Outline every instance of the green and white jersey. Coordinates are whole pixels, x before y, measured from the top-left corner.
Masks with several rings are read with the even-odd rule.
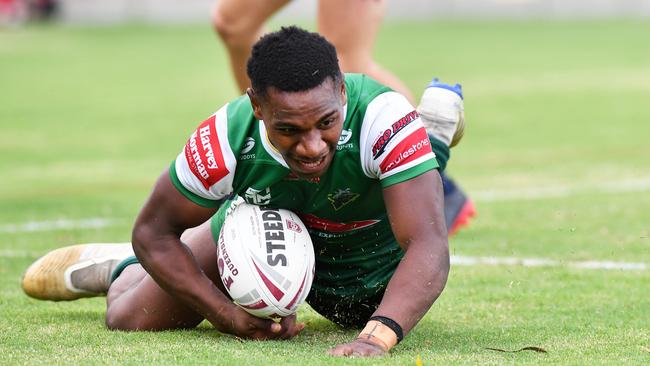
[[[330,169],[318,179],[306,180],[299,179],[291,172],[280,154],[269,141],[263,121],[255,119],[249,99],[245,95],[227,104],[200,125],[192,135],[170,169],[170,176],[178,190],[195,203],[208,207],[218,207],[223,200],[236,195],[243,197],[248,203],[288,209],[298,213],[310,231],[314,243],[316,259],[316,275],[312,291],[334,296],[363,298],[371,296],[384,289],[403,254],[393,235],[387,217],[382,194],[382,188],[411,179],[439,166],[427,135],[418,114],[405,97],[360,74],[346,74],[347,102],[341,136]],[[225,210],[220,210],[212,222],[222,222]]]

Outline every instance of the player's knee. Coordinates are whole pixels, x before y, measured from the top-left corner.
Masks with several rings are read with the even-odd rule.
[[[105,321],[106,327],[111,330],[132,331],[141,329],[138,324],[137,317],[131,312],[120,311],[113,308],[109,306],[107,309]]]
[[[358,73],[371,74],[374,63],[372,59],[368,57],[363,57],[356,55],[352,54],[347,56],[339,53],[339,61],[341,69],[345,72]]]
[[[218,8],[212,13],[212,25],[214,30],[222,40],[222,41],[228,45],[236,45],[240,43],[250,35],[255,30],[248,29],[249,27],[246,23],[245,17],[234,17],[225,13]]]

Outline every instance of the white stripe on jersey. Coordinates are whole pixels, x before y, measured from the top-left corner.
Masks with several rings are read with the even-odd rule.
[[[383,179],[408,169],[425,161],[435,158],[435,154],[430,151],[430,143],[424,141],[422,136],[426,136],[421,119],[413,113],[415,109],[404,96],[395,92],[387,92],[378,96],[369,103],[365,113],[360,135],[360,155],[364,174],[370,178]],[[413,160],[402,164],[401,160],[407,161],[414,154],[420,155]],[[429,150],[425,153],[416,151],[423,148]],[[381,166],[391,167],[383,172]],[[399,121],[405,121],[397,127]],[[396,147],[404,151],[395,151]],[[394,162],[387,160],[392,158]],[[419,139],[423,142],[418,144]]]

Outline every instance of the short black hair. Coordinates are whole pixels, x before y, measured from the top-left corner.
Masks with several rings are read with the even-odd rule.
[[[253,47],[251,56],[247,64],[247,73],[256,94],[265,96],[269,87],[274,87],[281,91],[292,92],[309,90],[321,84],[327,77],[331,77],[335,82],[341,80],[341,72],[338,62],[335,47],[323,37],[317,33],[310,32],[295,26],[283,27],[278,31],[267,34],[260,38]]]

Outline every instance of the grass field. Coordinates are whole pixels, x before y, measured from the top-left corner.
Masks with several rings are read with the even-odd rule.
[[[66,303],[39,302],[24,296],[19,285],[21,274],[32,261],[50,249],[74,243],[129,241],[131,224],[158,174],[171,162],[196,124],[236,94],[224,52],[207,25],[166,27],[136,26],[96,28],[34,27],[0,31],[0,341],[0,365],[41,364],[392,365],[414,365],[418,356],[424,365],[465,364],[650,364],[650,103],[650,22],[608,22],[386,24],[377,45],[377,58],[396,73],[418,94],[431,76],[464,82],[468,128],[464,142],[455,150],[448,170],[476,200],[479,216],[473,224],[450,241],[452,253],[457,256],[539,258],[557,261],[558,266],[489,265],[453,266],[445,292],[420,324],[388,357],[377,359],[335,359],[324,354],[329,347],[353,338],[357,332],[341,330],[305,307],[299,314],[308,325],[300,336],[289,342],[242,342],[215,332],[206,322],[194,331],[151,333],[110,332],[103,325],[104,299],[88,299]],[[579,261],[642,262],[646,270],[582,269],[568,266]],[[47,227],[46,223],[94,219],[106,220],[94,227]],[[548,353],[500,353],[485,348],[517,349],[527,346],[543,347]]]

